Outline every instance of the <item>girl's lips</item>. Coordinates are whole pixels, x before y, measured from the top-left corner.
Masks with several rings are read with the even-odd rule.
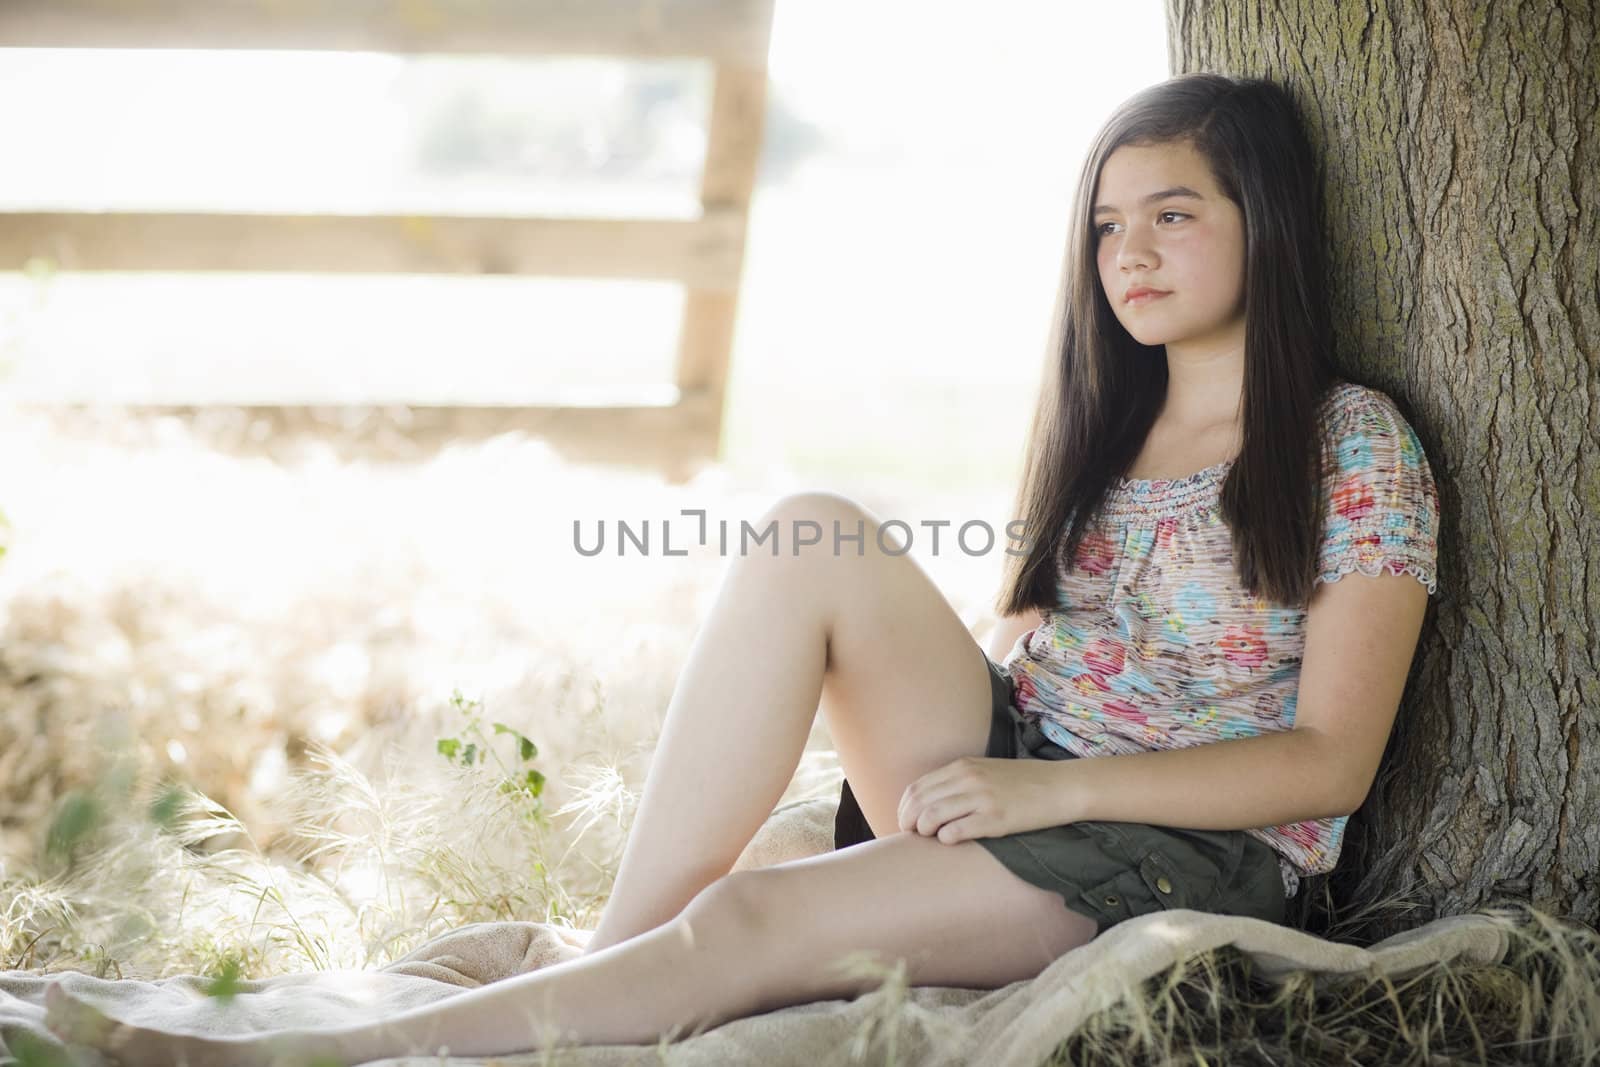
[[[1169,292],[1161,291],[1144,291],[1127,298],[1125,302],[1129,305],[1143,305],[1170,294]]]

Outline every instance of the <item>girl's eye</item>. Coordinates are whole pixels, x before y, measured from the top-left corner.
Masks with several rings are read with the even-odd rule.
[[[1190,217],[1183,213],[1175,211],[1164,211],[1159,213],[1158,217],[1162,217],[1173,216],[1177,218],[1185,218]]]
[[[1095,228],[1095,232],[1096,236],[1103,236],[1107,234],[1107,227],[1117,225],[1113,222],[1099,223]]]

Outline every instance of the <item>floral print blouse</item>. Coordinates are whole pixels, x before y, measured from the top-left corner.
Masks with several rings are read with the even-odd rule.
[[[1293,727],[1306,612],[1281,607],[1249,595],[1239,584],[1228,527],[1219,514],[1219,496],[1231,459],[1177,480],[1117,480],[1069,566],[1059,567],[1057,607],[1042,612],[1043,624],[1021,636],[1001,666],[1015,682],[1014,705],[1051,740],[1081,757],[1183,747]],[[1351,571],[1409,573],[1435,594],[1437,491],[1419,440],[1386,393],[1343,381],[1328,393],[1324,410],[1327,516],[1319,560],[1319,582],[1334,582]],[[1347,819],[1338,817],[1247,830],[1277,851],[1287,897],[1297,893],[1300,877],[1334,869]]]

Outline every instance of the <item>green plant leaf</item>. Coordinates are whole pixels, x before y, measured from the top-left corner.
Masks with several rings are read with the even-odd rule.
[[[509,734],[515,737],[519,743],[519,753],[522,760],[527,761],[536,757],[538,753],[537,747],[533,741],[519,731],[503,723],[497,722],[493,724],[495,734]]]
[[[223,961],[215,977],[206,987],[206,995],[227,1003],[236,995],[239,989],[242,968],[239,959],[229,955]]]
[[[437,751],[449,760],[453,762],[460,747],[460,743],[459,739],[453,738],[444,738],[437,741]]]
[[[176,784],[168,784],[149,806],[149,818],[163,829],[171,829],[176,819],[184,798],[184,790]]]
[[[7,1039],[16,1058],[17,1067],[74,1067],[74,1063],[65,1049],[59,1046],[48,1045],[40,1038],[26,1030],[19,1029],[12,1033],[8,1033]]]
[[[101,820],[100,804],[93,796],[74,790],[65,796],[48,831],[47,852],[54,855],[68,855],[74,846],[95,828]]]

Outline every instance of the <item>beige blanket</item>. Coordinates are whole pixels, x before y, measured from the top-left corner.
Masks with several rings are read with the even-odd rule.
[[[1036,978],[991,991],[935,987],[911,988],[898,1003],[891,987],[848,1001],[823,1001],[738,1020],[674,1044],[661,1055],[654,1046],[599,1046],[563,1051],[549,1059],[538,1053],[491,1058],[506,1067],[552,1063],[594,1067],[665,1062],[690,1066],[745,1062],[806,1065],[882,1061],[892,1046],[897,1062],[912,1064],[992,1064],[998,1067],[1035,1067],[1088,1016],[1187,955],[1229,943],[1255,957],[1258,972],[1272,979],[1299,968],[1325,972],[1377,971],[1393,975],[1440,960],[1462,957],[1481,962],[1500,962],[1510,939],[1503,922],[1486,914],[1443,918],[1365,949],[1338,944],[1263,921],[1172,909],[1123,922],[1059,959]],[[376,1019],[493,981],[576,957],[587,935],[538,922],[475,923],[448,932],[379,971],[294,974],[240,983],[239,994],[227,1005],[204,995],[206,979],[182,975],[156,981],[102,980],[76,973],[49,975],[0,971],[0,1064],[9,1064],[30,1035],[59,1050],[44,1024],[44,990],[55,979],[117,1019],[166,1030],[222,1034],[332,1026]],[[779,809],[740,860],[739,867],[760,866],[814,853],[827,845],[832,805],[814,800]],[[483,1059],[429,1056],[375,1061],[388,1065],[481,1064]],[[870,1036],[868,1048],[854,1044],[859,1032]]]

